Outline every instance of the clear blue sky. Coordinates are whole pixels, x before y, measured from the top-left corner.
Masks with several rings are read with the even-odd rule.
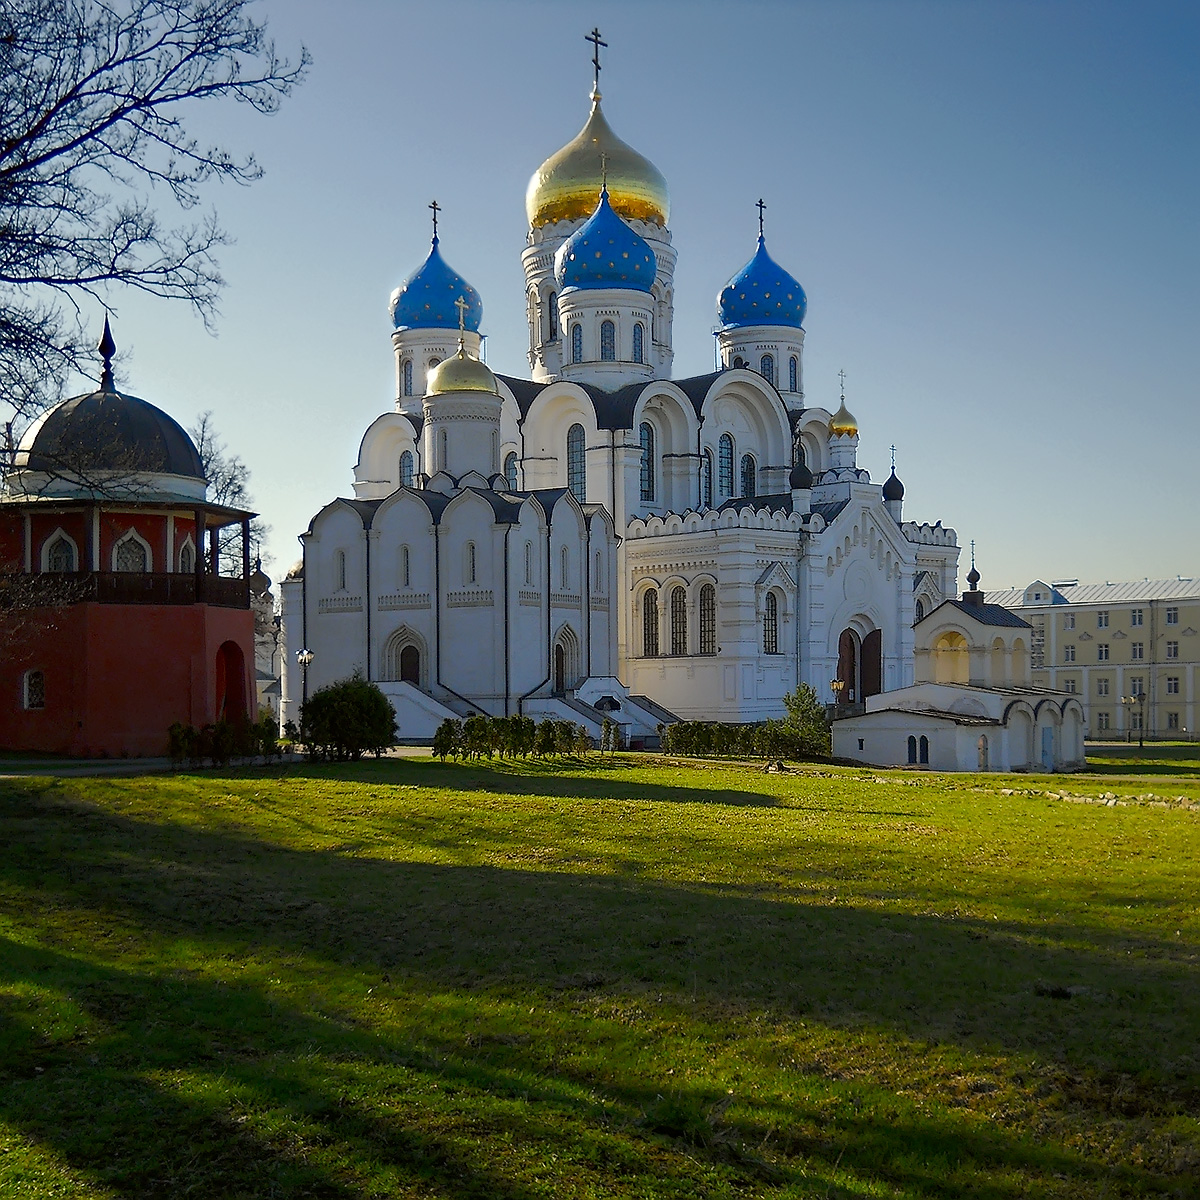
[[[236,241],[221,257],[228,285],[215,338],[185,309],[129,295],[114,296],[129,388],[188,423],[204,409],[251,468],[253,500],[273,529],[268,548],[276,577],[299,555],[295,538],[325,501],[349,494],[361,432],[395,400],[387,297],[428,251],[428,201],[439,199],[443,254],[482,294],[489,364],[506,373],[527,375],[523,288],[524,192],[530,173],[583,125],[592,73],[584,34],[597,23],[608,43],[601,83],[610,124],[663,171],[671,188],[676,271],[675,374],[711,371],[715,294],[753,252],[758,196],[766,199],[768,248],[808,291],[806,375],[808,402],[835,408],[839,367],[861,429],[860,463],[882,482],[894,441],[910,519],[941,520],[976,542],[985,588],[1023,583],[1037,576],[1095,581],[1200,574],[1200,285],[1200,5],[1188,2],[941,2],[581,3],[268,0],[259,5],[284,53],[306,43],[316,60],[307,83],[269,120],[237,107],[194,111],[196,131],[257,155],[267,175],[251,189],[224,188],[208,196]]]

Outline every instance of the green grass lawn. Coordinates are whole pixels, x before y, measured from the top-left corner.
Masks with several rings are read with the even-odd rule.
[[[0,782],[0,1195],[18,1197],[713,1197],[1067,1197],[1200,1196],[1200,808],[1200,774],[1071,777],[953,777],[829,768],[768,775],[751,767],[627,758],[610,765],[442,765],[417,759],[157,777]]]

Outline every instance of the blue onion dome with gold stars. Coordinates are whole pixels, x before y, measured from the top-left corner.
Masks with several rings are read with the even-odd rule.
[[[617,215],[610,203],[608,191],[603,189],[594,212],[559,248],[555,257],[555,277],[564,292],[569,289],[624,288],[650,292],[657,272],[656,257],[648,242]]]
[[[390,312],[394,330],[432,328],[459,329],[459,317],[455,303],[461,295],[467,304],[464,316],[464,329],[478,333],[482,319],[482,303],[476,290],[446,263],[439,250],[439,239],[435,234],[427,260],[391,295]]]
[[[800,328],[806,315],[807,297],[799,282],[767,254],[764,237],[760,234],[755,254],[742,270],[724,287],[718,298],[718,319],[725,329],[747,326],[768,325]]]

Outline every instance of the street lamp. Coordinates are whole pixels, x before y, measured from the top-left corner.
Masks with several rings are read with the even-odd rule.
[[[841,679],[835,679],[830,682],[830,688],[833,695],[835,704],[840,704],[842,694],[846,686],[846,682]]]
[[[302,703],[300,715],[301,741],[303,738],[303,732],[305,724],[305,709],[307,704],[308,694],[307,675],[308,669],[315,657],[314,653],[306,648],[296,651],[296,658],[302,672]]]
[[[1144,721],[1146,694],[1144,690],[1140,690],[1132,695],[1122,697],[1121,702],[1127,713],[1127,743],[1131,742],[1131,735],[1132,731],[1130,719],[1132,707],[1136,705],[1139,709],[1138,716],[1139,748],[1144,748]]]

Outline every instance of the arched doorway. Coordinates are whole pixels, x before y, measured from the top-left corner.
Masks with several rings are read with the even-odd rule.
[[[978,754],[978,770],[981,772],[989,770],[989,746],[986,734],[981,734],[978,740],[977,750]]]
[[[426,662],[424,639],[415,631],[407,626],[401,626],[387,640],[382,649],[379,679],[383,681],[401,681],[420,689],[426,684],[423,673]]]
[[[577,685],[582,674],[580,644],[578,637],[570,626],[564,625],[555,638],[552,652],[551,667],[552,686],[555,694],[563,694]]]
[[[566,689],[566,655],[564,647],[561,642],[554,646],[554,690],[556,694],[563,694]]]
[[[399,659],[399,680],[419,687],[421,678],[420,671],[420,652],[416,645],[408,644],[401,649]]]
[[[933,681],[937,683],[968,683],[970,671],[969,648],[966,638],[958,632],[952,630],[944,633],[938,637],[931,648],[933,661]]]
[[[233,723],[244,722],[247,718],[246,673],[244,656],[241,648],[236,642],[226,641],[218,649],[215,662],[215,720]]]
[[[856,702],[858,698],[858,681],[859,647],[858,638],[853,630],[846,629],[839,635],[837,679],[844,685],[837,695],[838,703],[847,704]]]
[[[881,630],[872,630],[863,640],[861,650],[860,685],[861,700],[882,693],[882,641]]]

